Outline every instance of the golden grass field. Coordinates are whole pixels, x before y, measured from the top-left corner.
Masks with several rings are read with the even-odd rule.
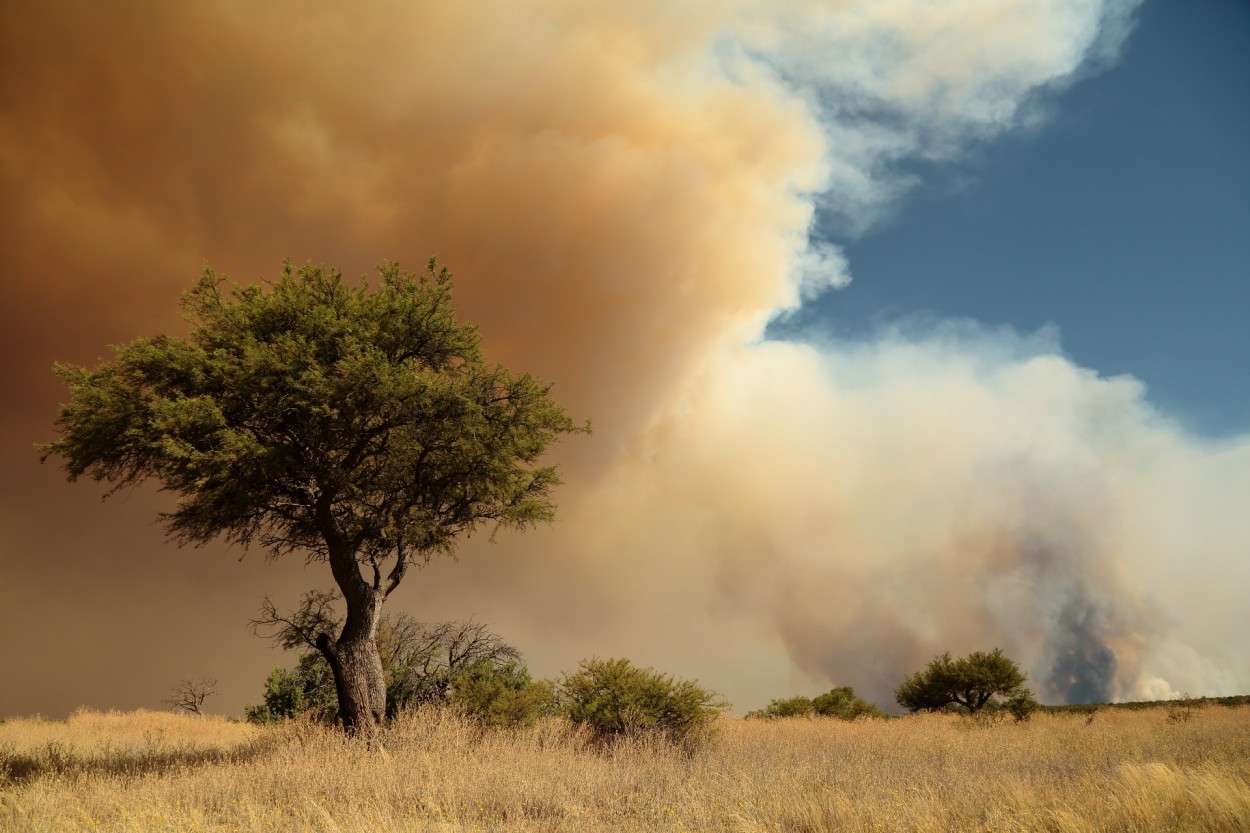
[[[1250,831],[1250,707],[1207,706],[1186,721],[1169,723],[1167,710],[1100,710],[1090,723],[1081,715],[1039,715],[1027,724],[980,725],[945,715],[847,723],[825,719],[794,719],[768,722],[723,718],[715,741],[692,753],[638,741],[601,750],[557,720],[518,733],[480,730],[452,713],[432,711],[405,716],[388,731],[383,752],[316,725],[259,727],[218,718],[155,713],[77,713],[66,721],[16,719],[0,724],[0,830],[28,833],[87,831],[551,831],[1175,831]]]

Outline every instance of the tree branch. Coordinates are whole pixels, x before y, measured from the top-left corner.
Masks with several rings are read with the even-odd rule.
[[[339,628],[340,619],[333,606],[338,597],[331,592],[310,591],[303,596],[299,607],[294,611],[283,613],[278,610],[268,595],[263,598],[260,615],[257,619],[249,620],[249,629],[254,635],[274,641],[288,651],[303,646],[318,649],[318,638],[323,635],[329,636]]]

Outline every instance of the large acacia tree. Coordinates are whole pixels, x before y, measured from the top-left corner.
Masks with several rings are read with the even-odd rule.
[[[208,269],[182,299],[191,330],[187,338],[152,337],[113,348],[113,357],[94,370],[64,364],[54,368],[71,393],[58,418],[59,440],[39,446],[43,458],[61,456],[70,481],[85,475],[112,484],[109,494],[152,478],[179,497],[175,508],[161,516],[172,541],[199,545],[218,538],[243,546],[257,545],[273,558],[295,554],[328,565],[346,607],[346,617],[314,640],[333,672],[344,728],[369,733],[386,713],[384,675],[375,640],[383,604],[414,564],[454,550],[459,538],[483,524],[521,529],[554,518],[553,489],[559,482],[555,468],[537,462],[559,435],[581,430],[549,396],[549,385],[483,360],[476,326],[458,322],[452,304],[451,274],[432,259],[421,275],[384,263],[374,284],[349,285],[328,266],[285,267],[279,279],[266,286],[224,288],[225,280]]]
[[[961,707],[973,715],[998,698],[1007,699],[1020,698],[1020,702],[1033,703],[1031,692],[1024,685],[1027,677],[1016,664],[996,647],[991,653],[977,651],[954,660],[948,651],[936,657],[922,670],[908,677],[895,691],[896,701],[909,711],[938,711],[952,705]]]

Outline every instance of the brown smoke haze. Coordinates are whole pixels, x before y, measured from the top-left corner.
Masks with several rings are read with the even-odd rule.
[[[328,573],[217,548],[176,550],[152,522],[165,497],[147,488],[100,503],[100,488],[39,464],[30,444],[49,439],[63,389],[49,371],[53,360],[93,365],[111,343],[183,328],[176,302],[205,262],[243,283],[276,274],[283,258],[330,263],[355,276],[390,258],[415,269],[433,252],[454,269],[461,315],[481,325],[489,357],[548,379],[571,416],[593,419],[597,433],[564,442],[560,519],[551,529],[479,543],[410,577],[391,605],[428,620],[477,616],[519,646],[538,675],[555,674],[589,655],[620,655],[705,682],[748,710],[776,696],[846,684],[887,706],[896,683],[936,653],[1002,647],[1022,662],[1046,701],[1250,691],[1250,659],[1235,640],[1250,582],[1250,437],[1217,445],[1191,437],[1153,410],[1135,380],[1101,378],[1064,360],[1053,333],[1028,336],[947,322],[888,332],[862,343],[761,343],[762,325],[813,291],[850,280],[839,251],[807,244],[817,203],[855,229],[876,221],[908,187],[895,162],[956,155],[966,144],[1038,118],[1037,97],[1114,58],[1135,2],[1003,0],[746,3],[491,2],[456,4],[375,1],[360,3],[6,3],[0,11],[0,379],[0,714],[153,706],[181,677],[219,677],[222,694],[209,706],[236,714],[283,657],[243,630],[264,592],[286,602],[330,583]]]

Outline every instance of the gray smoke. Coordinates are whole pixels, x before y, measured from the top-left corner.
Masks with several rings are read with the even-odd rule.
[[[1105,626],[1106,613],[1103,607],[1078,594],[1066,604],[1047,641],[1043,662],[1047,670],[1041,682],[1042,692],[1050,702],[1074,704],[1102,703],[1112,701],[1117,693],[1116,684],[1117,659],[1114,651],[1102,638],[1101,633]]]

